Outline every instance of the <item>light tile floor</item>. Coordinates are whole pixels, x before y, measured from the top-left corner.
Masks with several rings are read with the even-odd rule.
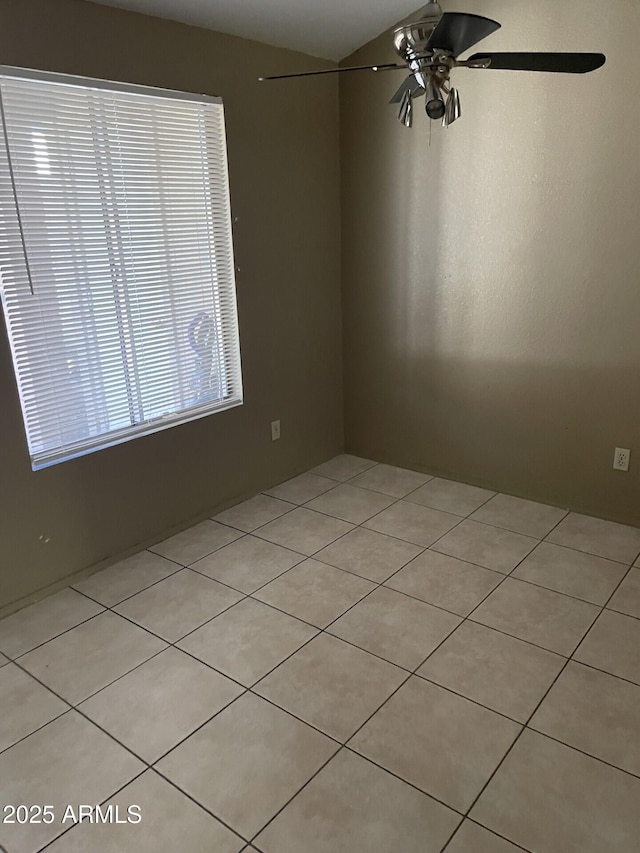
[[[183,853],[390,853],[638,853],[640,822],[640,530],[346,455],[265,492],[0,622],[0,806],[51,806],[52,822],[20,809],[18,822],[7,822],[11,809],[0,815],[0,847],[10,853],[145,853],[179,850]],[[65,808],[100,804],[103,814],[126,822],[75,822]],[[132,805],[141,807],[141,823],[126,823]]]

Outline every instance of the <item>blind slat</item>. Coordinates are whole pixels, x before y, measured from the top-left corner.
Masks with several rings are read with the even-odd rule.
[[[242,386],[224,120],[222,103],[179,99],[160,90],[108,90],[103,82],[69,83],[41,74],[39,79],[0,73],[3,133],[0,137],[0,283],[30,454],[34,470],[242,403]]]

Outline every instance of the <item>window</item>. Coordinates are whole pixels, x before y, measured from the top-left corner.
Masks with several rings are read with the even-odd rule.
[[[33,470],[243,403],[223,107],[219,99],[0,67],[0,287]]]

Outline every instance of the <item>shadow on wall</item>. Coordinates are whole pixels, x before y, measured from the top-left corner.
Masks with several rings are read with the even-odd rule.
[[[463,119],[446,131],[434,124],[431,149],[427,121],[421,114],[410,132],[397,123],[393,107],[385,104],[398,81],[342,80],[343,272],[346,443],[349,451],[640,525],[640,475],[637,467],[625,476],[611,470],[615,445],[640,449],[640,334],[639,244],[636,225],[640,215],[640,167],[637,156],[640,121],[626,106],[631,95],[640,95],[638,58],[629,66],[624,54],[634,55],[629,32],[640,25],[640,8],[624,0],[612,4],[605,26],[594,0],[564,4],[561,13],[547,0],[527,10],[498,0],[480,3],[473,11],[501,20],[505,27],[490,40],[492,50],[602,50],[610,58],[604,69],[588,76],[458,71],[455,79],[462,98]],[[355,54],[359,62],[372,61],[387,49],[388,35]]]
[[[365,457],[525,497],[630,524],[640,525],[640,490],[637,463],[628,474],[612,471],[613,449],[607,430],[600,426],[592,400],[599,399],[608,410],[614,407],[629,383],[637,382],[637,368],[630,366],[622,373],[616,368],[592,368],[582,371],[486,361],[427,358],[399,365],[390,358],[385,372],[376,380],[364,378],[355,393],[349,428],[361,436],[357,451]],[[638,434],[637,416],[629,399],[620,418],[621,443],[627,447]],[[527,371],[527,383],[522,383],[522,371]],[[401,372],[405,378],[402,382],[396,381]]]

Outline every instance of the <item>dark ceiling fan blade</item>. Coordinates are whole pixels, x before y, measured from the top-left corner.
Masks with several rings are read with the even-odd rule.
[[[444,13],[441,19],[426,45],[427,50],[439,49],[451,52],[455,58],[502,27],[494,20],[472,14],[460,13]]]
[[[490,60],[491,62],[488,68],[494,70],[508,70],[562,73],[588,73],[601,67],[606,63],[606,58],[603,54],[593,53],[484,53],[477,54],[470,58],[469,62],[485,60]]]
[[[374,72],[401,69],[406,70],[407,65],[391,63],[393,64],[370,65],[327,69],[323,70],[271,76],[259,77],[258,81],[264,81],[286,79],[321,75],[357,71],[364,71],[369,70]]]
[[[403,99],[406,92],[410,92],[411,96],[414,97],[418,96],[424,93],[424,90],[416,80],[413,75],[409,75],[401,85],[392,98],[389,103],[400,103]]]

